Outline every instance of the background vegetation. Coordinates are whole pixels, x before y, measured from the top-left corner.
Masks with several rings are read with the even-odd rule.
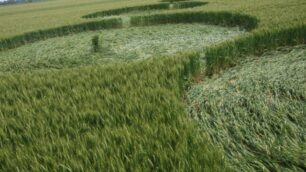
[[[97,12],[83,16],[83,18],[89,18],[102,17],[109,16],[120,15],[138,12],[143,12],[145,13],[152,12],[152,10],[171,10],[176,9],[191,8],[200,6],[208,4],[205,2],[193,1],[189,1],[183,2],[179,1],[181,2],[162,3],[146,5],[139,6],[135,6],[120,8],[108,10]]]
[[[123,7],[125,7],[127,2],[123,0],[85,0],[81,1],[67,0],[55,1],[51,1],[40,3],[27,4],[15,6],[0,7],[0,38],[10,37],[27,32],[40,30],[85,22],[87,19],[82,19],[81,16],[97,11],[112,9]],[[306,5],[304,1],[298,0],[259,0],[255,1],[251,0],[207,0],[208,4],[192,10],[195,11],[220,11],[237,12],[257,17],[261,21],[259,24],[258,30],[277,28],[288,28],[305,22],[306,14],[304,9]],[[148,0],[134,0],[128,1],[128,5],[131,6],[143,5],[160,1]],[[176,12],[179,10],[172,10],[171,12]],[[92,19],[96,21],[101,19]]]
[[[30,3],[43,1],[45,0],[1,0],[0,3],[0,5],[11,5],[23,3]]]

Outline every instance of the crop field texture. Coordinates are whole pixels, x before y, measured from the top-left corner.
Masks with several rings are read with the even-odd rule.
[[[16,35],[18,35],[22,33],[72,24],[81,23],[87,20],[80,17],[99,11],[120,8],[128,6],[135,6],[155,3],[159,3],[159,1],[149,0],[133,0],[129,1],[119,0],[85,0],[81,1],[69,0],[58,0],[41,3],[37,3],[5,7],[0,7],[0,38],[10,37]],[[208,4],[201,7],[197,7],[196,11],[227,11],[243,13],[258,17],[261,21],[257,30],[276,28],[290,27],[301,23],[305,23],[306,14],[305,10],[306,4],[303,0],[256,0],[258,1],[250,0],[207,0]],[[167,13],[171,13],[179,10],[173,10]],[[96,21],[100,19],[92,19]]]
[[[4,171],[12,171],[16,170],[27,171],[46,171],[50,170],[61,171],[74,171],[107,169],[111,171],[120,171],[129,170],[133,171],[148,170],[195,170],[206,169],[210,171],[220,171],[226,168],[222,152],[212,146],[205,134],[199,131],[185,114],[183,103],[179,101],[181,96],[184,79],[194,73],[196,54],[192,54],[157,60],[153,59],[122,65],[103,67],[90,67],[79,69],[62,70],[57,72],[43,71],[33,73],[1,75],[1,93],[0,116],[1,120],[0,141],[0,169]],[[166,67],[168,70],[159,70]]]
[[[44,2],[5,6],[0,6],[0,171],[306,171],[305,109],[306,105],[306,60],[306,3],[302,0],[224,0],[190,1],[201,5],[191,7],[187,2],[175,2],[185,4],[183,8],[175,8],[166,1],[150,0],[52,0]]]
[[[204,81],[191,87],[187,94],[190,105],[190,115],[199,122],[200,127],[206,132],[209,133],[214,143],[222,145],[228,157],[227,160],[238,169],[242,171],[301,171],[305,170],[306,164],[306,77],[306,51],[305,46],[266,54],[260,57],[250,57],[239,66],[230,69],[219,76]]]
[[[202,50],[209,45],[218,43],[243,33],[239,28],[228,28],[199,24],[176,24],[172,25],[164,25],[145,27],[140,27],[98,31],[94,32],[89,32],[50,39],[30,44],[11,50],[0,52],[0,72],[12,71],[11,72],[25,71],[33,69],[39,69],[50,68],[59,69],[67,67],[72,67],[96,64],[104,64],[129,61],[135,59],[144,59],[149,57],[170,55],[187,50]],[[102,50],[97,53],[93,53],[90,40],[94,35],[98,35]],[[173,27],[177,28],[174,31]]]
[[[134,14],[143,12],[147,14],[147,13],[151,13],[155,11],[156,10],[168,10],[181,9],[198,7],[207,4],[206,2],[192,1],[180,1],[178,2],[171,2],[154,4],[138,6],[129,7],[121,8],[116,9],[108,10],[97,12],[83,16],[83,18],[91,18],[100,17],[124,15],[131,14],[131,13]]]

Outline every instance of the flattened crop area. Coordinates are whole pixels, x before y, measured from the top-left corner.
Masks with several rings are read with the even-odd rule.
[[[166,55],[172,55],[176,53],[188,50],[194,50],[199,51],[204,50],[207,46],[227,40],[245,32],[236,28],[231,28],[200,24],[169,24],[144,27],[136,27],[89,32],[54,38],[29,44],[13,49],[0,52],[0,72],[15,71],[19,71],[49,68],[57,69],[97,64],[108,64],[111,62],[124,62],[137,59],[143,59],[151,57],[156,57]],[[93,52],[91,42],[92,37],[98,34],[101,47],[100,52]]]
[[[128,54],[127,58],[143,58],[164,55],[168,55],[176,53],[181,51],[192,50],[201,50],[206,47],[213,44],[232,38],[242,33],[244,33],[237,28],[227,28],[223,27],[206,25],[198,24],[176,24],[172,25],[165,25],[145,27],[140,27],[125,29],[121,31],[119,30],[107,31],[110,33],[106,33],[105,38],[106,42],[109,42],[109,49],[115,53],[119,57],[124,58]]]
[[[305,171],[306,125],[306,51],[305,47],[291,48],[266,54],[261,57],[250,57],[244,61],[242,65],[229,69],[219,76],[211,79],[207,79],[202,83],[192,86],[188,93],[190,115],[198,122],[203,131],[208,132],[215,144],[220,144],[224,149],[231,165],[238,171],[284,171],[288,170],[297,171]]]

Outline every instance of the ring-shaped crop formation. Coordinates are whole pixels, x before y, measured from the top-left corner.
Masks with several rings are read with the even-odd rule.
[[[207,2],[194,1],[188,2],[189,1],[185,2],[184,1],[182,2],[164,2],[156,4],[153,4],[138,6],[127,7],[114,9],[102,11],[97,12],[86,15],[81,18],[93,18],[100,17],[113,16],[131,13],[132,12],[142,12],[156,10],[164,10],[179,9],[192,8],[202,6],[207,4]]]
[[[145,15],[131,16],[129,22],[130,22],[129,27],[157,25],[163,24],[186,23],[198,23],[231,27],[237,26],[248,31],[252,30],[256,27],[258,22],[257,18],[247,15],[237,13],[225,12],[177,12],[175,13],[163,14]],[[122,18],[118,17],[119,18],[105,19],[97,21],[92,21],[79,24],[65,26],[43,30],[35,31],[26,33],[9,38],[0,40],[0,51],[14,48],[30,43],[50,38],[63,36],[78,33],[89,31],[94,31],[104,29],[110,29],[123,28],[124,26]]]
[[[278,45],[283,45],[294,44],[305,41],[306,29],[305,25],[293,29],[289,29],[284,31],[255,34],[235,42],[228,43],[212,48],[206,53],[208,70],[212,72],[220,70],[224,66],[228,66],[230,61],[228,57],[237,57],[238,52],[247,53],[254,49],[254,51],[259,51],[261,46],[265,48],[269,46],[274,47]],[[253,29],[257,26],[257,19],[247,15],[225,12],[181,12],[179,13],[150,15],[142,16],[132,16],[130,22],[131,22],[130,26],[141,26],[162,24],[175,23],[202,23],[225,26],[238,26],[249,31]],[[0,51],[3,50],[20,46],[29,42],[33,42],[58,36],[68,35],[69,34],[102,29],[123,28],[122,18],[115,18],[117,19],[112,19],[90,22],[45,30],[28,33],[3,40],[0,40]],[[76,83],[79,84],[82,77],[75,81],[74,78],[67,81],[65,77],[59,81],[72,85]],[[90,122],[96,119],[100,119],[99,114],[94,113],[94,116],[90,118],[85,116],[87,121]],[[50,85],[49,83],[37,84],[37,87],[41,86]],[[295,166],[299,166],[303,169],[305,169],[303,165],[298,164],[294,164]],[[83,75],[92,75],[91,72],[85,72]],[[16,83],[20,82],[17,78],[12,83]],[[40,82],[40,80],[32,80],[36,83]],[[188,65],[192,66],[193,64],[192,60]],[[86,85],[91,89],[91,83]],[[37,94],[41,99],[43,94]],[[189,72],[187,69],[184,77]],[[192,67],[188,68],[192,72]],[[15,86],[12,90],[16,91]],[[294,39],[296,38],[300,38],[300,40]],[[287,164],[291,163],[289,160]],[[76,89],[83,91],[82,89]],[[88,88],[84,86],[83,88]],[[101,88],[100,83],[99,86]]]

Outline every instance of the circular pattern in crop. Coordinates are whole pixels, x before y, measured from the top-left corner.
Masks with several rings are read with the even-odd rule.
[[[207,46],[221,42],[227,39],[230,39],[245,32],[236,27],[230,28],[200,24],[168,24],[164,25],[141,27],[135,27],[119,29],[103,30],[92,32],[88,32],[48,39],[9,50],[0,52],[0,71],[19,71],[48,68],[59,69],[63,68],[97,64],[107,64],[111,62],[124,62],[139,59],[145,59],[151,57],[156,57],[175,54],[175,53],[194,50],[199,51],[203,51]],[[96,39],[96,44],[99,44],[99,51],[93,52],[92,38],[99,35],[99,39]]]
[[[188,2],[171,2],[154,4],[138,6],[127,7],[115,9],[107,10],[93,13],[83,16],[83,18],[94,18],[99,17],[114,16],[126,14],[132,14],[144,12],[150,12],[160,10],[170,10],[179,9],[192,8],[202,6],[207,4],[207,2],[192,1],[190,2],[186,1]]]

